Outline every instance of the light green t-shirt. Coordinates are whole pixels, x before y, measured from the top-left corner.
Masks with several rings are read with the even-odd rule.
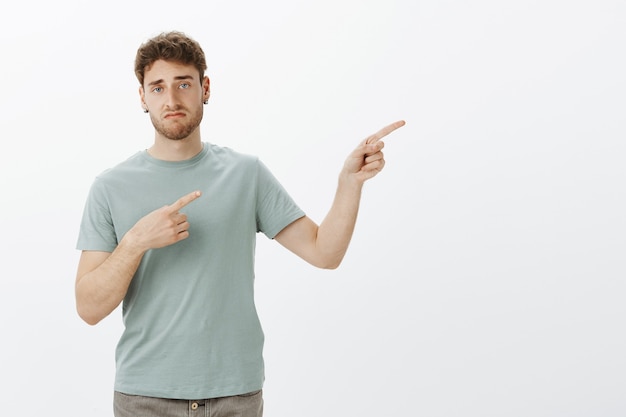
[[[78,250],[113,251],[122,237],[141,217],[195,190],[200,190],[203,195],[180,211],[188,215],[190,237],[168,247],[148,251],[144,256],[125,297],[122,310],[125,328],[117,346],[115,390],[128,394],[166,398],[193,399],[211,398],[245,393],[260,389],[265,381],[262,353],[264,337],[254,303],[254,257],[257,231],[273,239],[285,226],[305,215],[265,166],[255,157],[242,154],[204,142],[202,152],[187,161],[169,162],[154,159],[145,151],[140,152],[115,167],[104,172],[95,179],[86,202],[77,245]]]

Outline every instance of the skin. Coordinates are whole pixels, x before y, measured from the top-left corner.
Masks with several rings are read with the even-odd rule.
[[[77,311],[81,318],[89,324],[94,325],[110,314],[122,301],[144,254],[149,250],[175,244],[189,236],[190,221],[181,210],[202,196],[198,190],[181,197],[170,205],[156,209],[139,220],[122,238],[113,252],[83,251],[78,264],[75,289]],[[343,260],[351,239],[357,219],[363,184],[381,171],[385,164],[382,138],[404,125],[404,121],[400,120],[385,127],[362,141],[348,156],[339,175],[337,188],[333,203],[328,213],[319,225],[306,216],[295,221],[283,229],[274,239],[284,247],[316,267],[328,269],[337,268]],[[210,82],[208,77],[200,79],[198,71],[191,65],[159,60],[146,69],[144,83],[139,89],[142,107],[149,110],[150,117],[155,129],[154,143],[148,150],[151,156],[161,160],[174,161],[186,160],[198,154],[202,148],[199,126],[203,115],[203,102],[210,97]]]

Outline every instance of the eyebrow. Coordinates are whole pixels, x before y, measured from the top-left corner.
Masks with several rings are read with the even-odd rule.
[[[174,77],[174,80],[193,80],[193,76],[189,75],[182,75]],[[164,80],[163,79],[159,79],[151,82],[146,85],[150,86],[160,84],[164,82]]]

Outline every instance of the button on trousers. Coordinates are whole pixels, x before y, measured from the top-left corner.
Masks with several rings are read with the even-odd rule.
[[[119,392],[114,392],[114,417],[263,417],[263,405],[262,390],[246,394],[217,398],[198,400],[186,400],[168,399],[148,397],[124,394]]]

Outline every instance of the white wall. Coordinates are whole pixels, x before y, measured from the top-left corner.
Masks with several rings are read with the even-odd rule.
[[[387,139],[385,171],[366,185],[357,230],[345,263],[336,271],[317,271],[261,235],[258,244],[257,304],[266,333],[266,416],[626,416],[625,254],[626,106],[626,3],[620,0],[433,1],[379,0],[144,2],[15,2],[0,14],[0,136],[1,235],[0,292],[2,415],[27,415],[102,416],[111,416],[114,347],[121,330],[119,310],[94,328],[82,323],[74,312],[73,283],[78,254],[74,247],[85,195],[95,174],[152,143],[152,127],[139,105],[133,70],[134,53],[141,42],[162,30],[181,29],[202,43],[208,58],[213,92],[203,127],[203,139],[260,156],[310,216],[321,222],[333,196],[336,176],[345,156],[363,137],[400,118],[408,124]]]

